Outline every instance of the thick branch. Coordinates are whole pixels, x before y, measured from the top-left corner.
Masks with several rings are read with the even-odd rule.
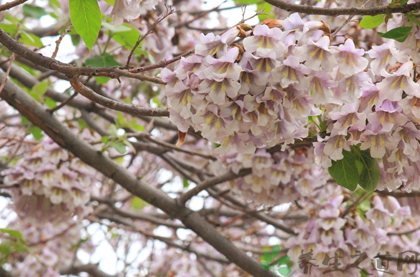
[[[288,3],[282,0],[264,0],[268,3],[281,9],[285,10],[289,12],[298,12],[308,14],[326,15],[330,16],[347,15],[371,15],[401,13],[406,13],[420,9],[420,2],[411,4],[400,5],[392,7],[388,6],[384,6],[365,8],[320,8],[312,6],[306,5],[301,5]]]
[[[49,113],[29,95],[23,91],[15,84],[12,81],[8,80],[0,96],[34,124],[42,129],[57,143],[62,147],[67,149],[84,162],[119,184],[129,192],[162,210],[169,215],[179,219],[186,227],[190,229],[224,255],[231,261],[248,272],[253,276],[271,276],[270,272],[262,269],[258,263],[241,250],[236,247],[225,237],[220,234],[216,229],[197,213],[183,206],[177,204],[175,200],[171,198],[163,192],[153,187],[146,184],[141,180],[137,179],[136,176],[120,165],[114,162],[110,159],[79,138],[52,115]],[[0,79],[5,77],[4,73],[0,71]]]

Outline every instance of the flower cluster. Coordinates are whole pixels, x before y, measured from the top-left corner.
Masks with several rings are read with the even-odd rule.
[[[237,173],[242,168],[252,168],[252,173],[242,178],[236,179],[230,182],[232,189],[245,198],[263,204],[276,205],[289,202],[311,194],[313,190],[326,184],[328,176],[323,168],[315,164],[313,151],[305,146],[297,149],[288,149],[284,151],[271,153],[264,149],[260,149],[254,154],[244,154],[233,152],[222,156],[221,158],[225,166],[229,167],[233,172]]]
[[[369,149],[372,157],[379,159],[382,177],[377,189],[394,190],[398,188],[408,191],[415,189],[420,189],[420,162],[419,157],[416,153],[419,148],[420,132],[417,127],[420,116],[418,105],[420,95],[419,91],[420,85],[412,79],[415,66],[407,51],[401,51],[397,49],[393,40],[379,46],[374,46],[367,52],[372,59],[370,64],[369,79],[375,81],[367,83],[366,89],[359,92],[357,98],[352,101],[331,109],[323,115],[327,123],[329,136],[323,139],[321,143],[316,143],[316,152],[320,158],[327,156],[333,160],[339,160],[343,158],[343,150],[349,151],[351,145],[359,145],[362,150]],[[331,163],[328,159],[324,159],[323,164],[328,167]]]
[[[11,168],[3,171],[4,179],[4,184],[11,186],[16,185],[17,187],[12,189],[12,199],[14,203],[14,210],[23,218],[31,218],[41,222],[52,222],[70,217],[82,211],[89,199],[89,188],[94,181],[91,170],[77,158],[70,157],[67,152],[58,145],[54,143],[51,139],[47,139],[37,146],[31,152],[26,154]]]
[[[27,244],[31,246],[31,250],[22,260],[16,261],[17,265],[13,270],[14,275],[24,277],[41,276],[56,277],[60,276],[59,270],[70,267],[76,253],[79,249],[79,245],[81,241],[80,229],[83,227],[81,223],[82,219],[76,221],[72,218],[68,219],[64,219],[60,222],[51,223],[47,222],[41,223],[16,220],[17,221],[11,223],[11,228],[21,230]],[[90,252],[86,247],[91,243],[87,241],[80,246]]]
[[[182,59],[174,71],[166,69],[162,70],[162,79],[167,82],[166,93],[170,107],[171,119],[183,133],[191,126],[212,142],[216,142],[222,144],[215,153],[226,153],[234,148],[243,153],[250,154],[254,153],[256,148],[267,147],[282,143],[290,143],[299,138],[308,137],[308,117],[321,114],[320,106],[355,101],[366,87],[369,76],[364,70],[369,62],[363,57],[364,51],[356,48],[351,38],[338,47],[330,47],[330,37],[323,35],[330,30],[324,22],[309,21],[304,23],[298,15],[294,14],[283,21],[257,25],[249,35],[245,30],[247,26],[231,29],[221,35],[202,35],[200,44],[196,45],[195,55]],[[243,41],[243,45],[232,44],[238,36],[247,36]]]
[[[361,268],[374,276],[380,276],[378,271],[372,270],[371,261],[379,254],[385,255],[385,251],[398,250],[398,247],[390,247],[390,243],[400,246],[406,235],[402,235],[395,239],[390,238],[387,234],[396,230],[407,230],[407,219],[411,218],[411,213],[409,207],[401,207],[397,200],[390,196],[384,197],[376,195],[363,201],[359,201],[361,195],[347,195],[343,189],[329,185],[318,191],[319,195],[310,202],[305,203],[305,207],[311,216],[304,226],[300,226],[301,231],[298,236],[289,238],[284,245],[289,248],[288,255],[294,261],[302,261],[302,254],[308,254],[306,261],[312,263],[310,274],[304,273],[304,269],[308,264],[301,268],[295,263],[294,270],[295,276],[359,276]],[[392,253],[393,258],[399,253]],[[415,235],[417,240],[419,231]],[[357,259],[357,266],[354,265]]]

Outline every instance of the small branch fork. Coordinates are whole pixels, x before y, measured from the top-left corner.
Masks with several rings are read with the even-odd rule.
[[[368,15],[372,16],[380,14],[406,13],[420,9],[420,2],[411,4],[407,4],[390,7],[391,6],[384,6],[365,8],[320,8],[307,5],[301,5],[288,3],[282,0],[264,0],[268,3],[281,9],[285,10],[289,12],[298,12],[307,14],[320,15],[334,16],[343,15]]]
[[[127,59],[127,61],[125,67],[125,68],[129,68],[129,64],[133,54],[135,50],[144,39],[149,35],[154,32],[154,30],[160,22],[161,22],[176,11],[171,7],[167,7],[167,13],[157,19],[143,36],[139,38],[131,51]]]

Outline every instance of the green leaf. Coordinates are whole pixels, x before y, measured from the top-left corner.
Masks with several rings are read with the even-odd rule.
[[[188,188],[190,184],[188,180],[189,179],[183,178],[183,188]]]
[[[138,197],[136,197],[132,199],[131,203],[131,207],[136,210],[141,210],[145,207],[149,205],[149,204],[140,198]]]
[[[28,251],[30,249],[21,243],[15,243],[15,246],[14,244],[15,251],[22,252]]]
[[[279,245],[275,245],[272,249],[272,251],[271,251],[273,259],[280,255],[281,250],[280,249]]]
[[[76,34],[70,34],[71,39],[73,46],[75,46],[79,45],[79,44],[81,40],[81,39],[80,35]]]
[[[117,33],[113,34],[112,38],[122,46],[128,50],[132,50],[139,38],[141,33],[140,34],[139,30],[130,25],[126,23],[125,23],[121,26],[124,26],[130,29],[129,31],[121,31]],[[141,49],[142,45],[141,43],[136,49],[134,52],[137,55],[143,55],[141,54],[147,55],[147,52]]]
[[[352,191],[356,189],[359,179],[359,173],[355,161],[355,157],[353,153],[348,151],[343,150],[343,159],[336,161],[332,161],[332,166],[328,168],[329,173],[332,177],[339,185],[344,187]]]
[[[412,27],[410,26],[408,27],[399,27],[391,30],[385,33],[377,32],[380,37],[386,38],[393,39],[400,42],[404,42],[405,40],[408,36],[411,31]]]
[[[121,66],[121,64],[116,61],[115,60],[114,56],[106,53],[101,55],[95,56],[86,60],[85,63],[86,66],[96,67],[115,66]]]
[[[288,256],[283,256],[278,259],[276,264],[279,265],[285,265],[290,261],[290,257]]]
[[[54,8],[61,8],[61,5],[59,1],[57,0],[49,0],[49,5]]]
[[[72,24],[77,32],[82,38],[87,47],[91,49],[95,42],[98,36],[101,26],[102,16],[97,0],[69,0],[70,17]]]
[[[288,267],[281,267],[276,271],[279,271],[277,272],[283,276],[286,276],[291,273],[291,269]]]
[[[0,228],[0,232],[5,233],[11,236],[12,237],[16,238],[20,240],[24,241],[23,236],[21,232],[17,230],[15,230],[4,228]]]
[[[40,141],[43,138],[42,129],[40,129],[40,128],[36,126],[32,126],[29,130],[29,131],[33,136],[36,140]]]
[[[25,4],[22,9],[23,13],[25,16],[34,18],[38,19],[47,14],[43,8],[41,7],[36,6],[27,4]]]
[[[363,163],[363,169],[360,174],[359,181],[359,185],[364,189],[371,192],[375,190],[381,176],[381,173],[375,159],[371,157],[369,149],[362,151],[356,147],[352,147],[352,152],[359,157],[357,159]]]
[[[114,125],[110,125],[109,130],[108,130],[110,135],[117,137],[118,135],[118,130],[116,126]]]
[[[87,123],[86,122],[83,118],[78,118],[77,121],[79,128],[80,129],[82,130],[88,127]]]
[[[22,32],[19,41],[20,42],[27,45],[37,47],[39,48],[44,46],[41,40],[38,36],[35,35],[30,33]]]
[[[17,24],[10,24],[0,23],[0,28],[4,30],[7,33],[12,36],[14,36],[16,34],[18,26]]]
[[[389,3],[389,7],[394,7],[406,4],[409,1],[407,0],[392,0],[390,4]]]
[[[54,100],[48,97],[45,98],[45,103],[48,107],[52,109],[53,108],[57,106],[57,102]]]
[[[417,17],[416,15],[409,13],[411,14],[405,14],[405,15],[409,20],[410,22],[414,23],[418,26],[420,27],[420,21]]]
[[[357,208],[363,212],[366,212],[370,210],[371,208],[371,203],[370,198],[367,198],[367,199],[361,202],[357,207]]]
[[[161,104],[162,106],[160,99],[158,97],[154,97],[151,99],[152,103],[153,103],[157,105],[157,107],[161,107]]]
[[[378,27],[380,25],[384,22],[384,15],[382,14],[378,15],[372,16],[366,16],[360,21],[359,26],[366,29],[370,29]]]
[[[35,99],[40,102],[43,102],[43,96],[47,90],[48,88],[48,82],[46,81],[38,83],[34,86],[33,86],[30,92],[30,95]]]
[[[101,142],[105,144],[109,141],[109,137],[108,136],[104,136],[102,137],[101,138]]]
[[[128,147],[134,152],[132,153],[136,153],[136,149],[135,148],[130,142],[131,141],[125,140],[123,140],[122,143]]]
[[[261,11],[266,14],[259,14],[258,17],[260,22],[261,22],[267,19],[273,19],[277,17],[272,12],[272,8],[273,6],[265,2],[262,2],[257,4],[257,11]]]
[[[132,29],[128,27],[123,25],[118,26],[114,26],[114,25],[107,22],[102,22],[102,26],[111,31],[114,33],[122,32],[126,32],[131,30]]]
[[[264,252],[263,255],[263,260],[270,263],[271,261],[272,263],[273,258],[270,252]]]
[[[115,141],[109,143],[111,144],[108,144],[118,152],[121,154],[124,154],[126,151],[126,145],[124,143],[120,142],[113,142]]]
[[[145,129],[144,125],[138,124],[137,118],[133,118],[128,124],[128,127],[136,130],[137,131],[144,131]]]
[[[270,270],[270,263],[269,263],[265,261],[261,261],[260,264],[261,268],[264,270]]]
[[[105,2],[112,6],[114,6],[115,0],[104,0]]]

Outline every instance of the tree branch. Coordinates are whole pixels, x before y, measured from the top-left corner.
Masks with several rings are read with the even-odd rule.
[[[241,170],[238,174],[236,174],[232,172],[231,171],[225,174],[211,178],[209,178],[205,180],[179,197],[178,200],[181,204],[184,204],[194,196],[201,192],[202,191],[221,183],[232,180],[248,175],[252,173],[252,168],[247,168],[249,169],[245,169]]]
[[[298,12],[302,13],[316,15],[314,14],[321,15],[333,16],[344,15],[369,15],[371,16],[381,14],[406,13],[420,9],[420,3],[407,4],[390,7],[391,6],[384,6],[365,8],[355,8],[357,7],[349,8],[320,8],[307,5],[301,5],[288,3],[282,0],[264,0],[268,3],[281,9],[285,10],[289,12]]]
[[[102,105],[108,108],[115,110],[120,111],[136,116],[169,116],[169,112],[168,109],[161,109],[145,108],[139,107],[110,99],[97,94],[92,90],[84,85],[76,78],[71,78],[70,82],[74,89],[79,93],[94,102]]]
[[[8,2],[2,5],[0,5],[0,11],[2,11],[7,10],[24,3],[28,1],[29,0],[13,0],[15,1]]]

